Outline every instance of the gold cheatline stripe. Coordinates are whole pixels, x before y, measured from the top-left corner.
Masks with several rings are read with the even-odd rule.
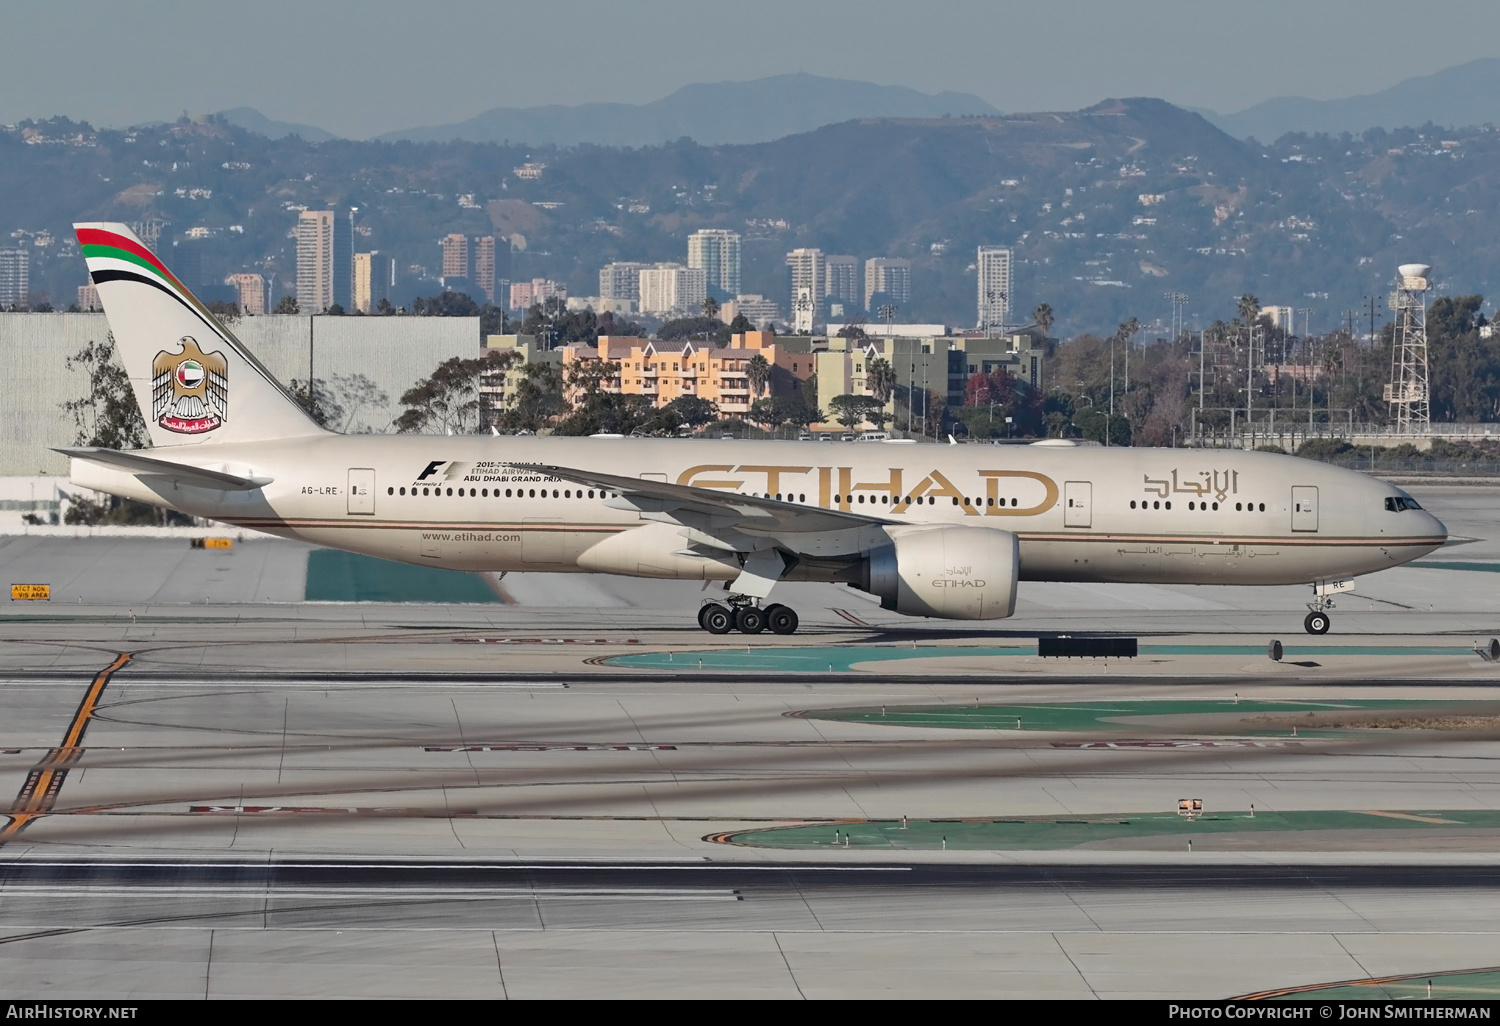
[[[1443,538],[1345,538],[1317,535],[1251,537],[1041,533],[1016,531],[1017,537],[1026,542],[1051,541],[1117,544],[1123,542],[1133,543],[1246,545],[1403,547],[1443,543]],[[510,531],[618,533],[639,525],[508,523],[405,522],[399,521],[296,519],[264,519],[229,519],[224,522],[250,528],[277,526],[296,528],[361,528],[375,530],[396,530],[496,532]],[[982,526],[962,523],[923,522],[941,526]]]
[[[80,743],[104,690],[113,674],[123,667],[132,657],[132,653],[121,653],[107,666],[97,673],[73,717],[61,745],[50,750],[28,775],[9,812],[9,822],[0,832],[0,845],[12,839],[34,820],[47,814],[54,805],[70,766],[82,755]]]

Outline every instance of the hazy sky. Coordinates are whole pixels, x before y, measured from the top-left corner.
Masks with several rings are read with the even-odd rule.
[[[691,82],[754,78],[797,71],[978,95],[1004,110],[1073,109],[1109,96],[1156,95],[1181,104],[1233,112],[1273,96],[1338,97],[1373,91],[1479,57],[1500,56],[1500,3],[1495,0],[1062,0],[545,0],[236,0],[5,0],[6,48],[0,63],[0,122],[61,114],[113,126],[246,105],[277,119],[308,123],[355,138],[418,125],[462,120],[491,107],[599,101],[648,102]]]

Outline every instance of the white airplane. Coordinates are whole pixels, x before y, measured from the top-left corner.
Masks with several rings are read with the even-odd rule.
[[[1447,529],[1400,489],[1356,472],[1277,454],[1221,450],[1080,447],[1061,439],[1011,446],[555,437],[341,435],[320,428],[252,355],[123,224],[91,223],[74,226],[152,440],[152,449],[129,451],[65,447],[75,485],[245,527],[381,558],[464,571],[560,571],[722,582],[726,595],[703,604],[698,621],[710,633],[794,633],[799,619],[791,608],[767,601],[778,581],[842,582],[879,597],[884,608],[909,615],[974,621],[1011,616],[1019,580],[1315,586],[1304,629],[1326,633],[1334,594],[1352,588],[1352,577],[1407,563],[1445,544]]]

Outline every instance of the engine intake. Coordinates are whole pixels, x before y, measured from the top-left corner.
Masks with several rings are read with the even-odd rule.
[[[1000,529],[960,526],[940,526],[886,529],[891,543],[872,550],[865,560],[860,588],[880,597],[882,608],[909,615],[954,619],[997,619],[1011,616],[1014,612],[1020,563],[1017,535]]]

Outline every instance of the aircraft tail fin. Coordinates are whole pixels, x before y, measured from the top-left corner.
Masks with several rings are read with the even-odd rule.
[[[74,228],[154,447],[210,442],[259,441],[322,434],[322,430],[253,355],[167,268],[125,224],[116,223],[80,223]]]

